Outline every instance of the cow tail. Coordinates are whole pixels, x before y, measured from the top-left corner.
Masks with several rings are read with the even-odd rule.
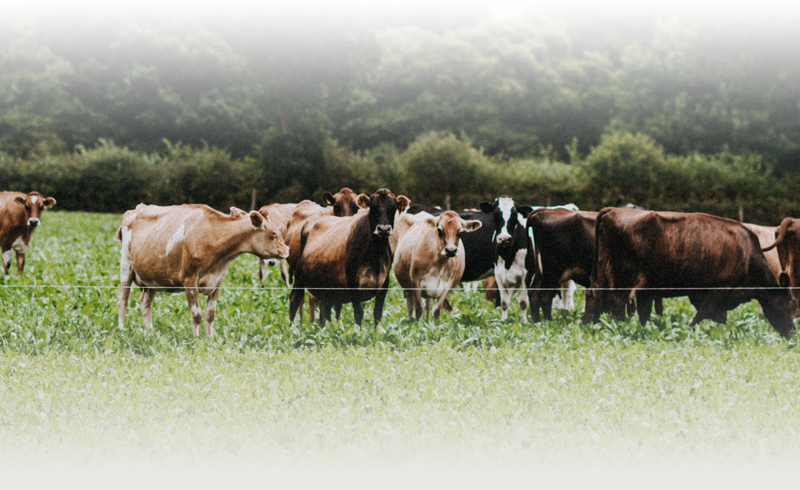
[[[780,226],[778,229],[778,235],[774,243],[764,248],[762,248],[762,252],[767,252],[771,250],[781,243],[783,243],[788,226]]]

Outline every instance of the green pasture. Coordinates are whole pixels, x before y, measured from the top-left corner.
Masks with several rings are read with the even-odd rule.
[[[621,324],[607,318],[597,325],[580,326],[580,312],[558,312],[554,321],[536,325],[521,323],[517,309],[506,324],[480,293],[456,292],[452,298],[455,310],[439,322],[408,323],[401,291],[390,291],[382,325],[371,324],[371,302],[362,328],[352,324],[352,308],[345,306],[342,319],[325,326],[288,323],[288,295],[273,269],[264,285],[259,285],[256,259],[247,255],[236,260],[229,271],[217,309],[216,338],[193,340],[185,298],[182,294],[158,295],[153,309],[154,331],[144,331],[134,292],[124,332],[117,329],[116,297],[119,246],[113,238],[121,216],[47,211],[28,254],[25,276],[7,275],[0,284],[0,462],[37,460],[43,456],[91,462],[131,458],[155,462],[250,461],[256,465],[323,463],[386,465],[432,465],[456,461],[544,468],[577,462],[626,467],[663,461],[699,465],[709,461],[725,465],[791,464],[800,445],[800,362],[794,341],[782,341],[752,303],[732,311],[725,326],[705,321],[693,330],[687,327],[695,311],[686,300],[667,300],[665,315],[642,328],[635,319]]]

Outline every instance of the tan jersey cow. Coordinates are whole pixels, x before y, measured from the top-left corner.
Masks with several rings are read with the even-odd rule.
[[[465,253],[460,238],[464,233],[479,229],[482,225],[479,220],[464,221],[455,211],[447,211],[436,217],[424,212],[414,215],[401,215],[399,229],[411,225],[398,240],[393,264],[396,278],[405,291],[408,319],[412,320],[412,313],[418,321],[422,314],[422,297],[426,298],[425,317],[430,320],[432,299],[436,301],[433,310],[433,318],[438,318],[449,291],[460,283],[465,267]]]
[[[213,323],[216,303],[225,273],[234,259],[244,253],[250,253],[262,258],[286,258],[289,250],[283,240],[281,227],[272,225],[267,214],[254,211],[245,214],[234,208],[229,216],[207,206],[192,204],[165,207],[140,204],[135,210],[126,211],[116,237],[122,243],[118,303],[119,327],[124,329],[124,320],[132,282],[142,288],[140,304],[146,327],[152,329],[152,303],[157,292],[185,292],[191,312],[194,338],[198,337],[202,314],[198,296],[203,293],[208,298],[205,312],[207,337],[213,335]]]
[[[41,214],[44,209],[50,209],[56,204],[56,200],[51,197],[45,198],[41,193],[33,191],[27,194],[19,192],[0,192],[0,245],[2,249],[4,272],[7,276],[9,272],[12,249],[16,254],[17,271],[20,276],[23,272],[26,252],[29,246],[34,232],[41,222]]]
[[[263,206],[259,210],[259,212],[266,212],[270,217],[270,221],[275,225],[283,225],[282,239],[288,244],[288,229],[292,219],[292,216],[298,204],[296,203],[275,203]],[[284,259],[280,259],[280,274],[281,278],[288,287],[289,284],[289,278],[287,266],[287,261]],[[259,262],[259,282],[262,284],[266,276],[266,260],[260,258]]]

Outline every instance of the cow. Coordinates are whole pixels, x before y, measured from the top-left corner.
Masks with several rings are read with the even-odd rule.
[[[363,194],[358,196],[357,205],[369,210],[349,217],[323,216],[306,222],[301,231],[301,242],[298,260],[294,269],[294,283],[290,299],[290,309],[289,318],[292,323],[307,289],[321,301],[319,322],[322,327],[330,317],[330,309],[333,304],[353,303],[355,324],[361,325],[363,318],[362,302],[375,297],[373,317],[376,324],[380,321],[390,278],[389,274],[393,258],[388,239],[393,233],[396,212],[401,212],[411,203],[407,197],[394,195],[389,189],[381,188],[370,196]]]
[[[290,253],[286,261],[289,267],[289,277],[293,277],[293,270],[299,258],[300,251],[301,231],[306,222],[322,216],[336,216],[341,217],[352,216],[358,213],[360,209],[357,203],[358,195],[349,188],[343,188],[335,194],[328,192],[322,193],[322,200],[327,206],[323,207],[309,200],[302,200],[294,209],[286,233],[286,242],[290,249]],[[314,323],[314,314],[317,304],[316,298],[309,293],[309,313],[310,321]],[[340,316],[341,305],[335,305],[337,318]],[[302,318],[302,304],[299,311]]]
[[[432,299],[436,301],[433,307],[433,316],[438,319],[449,291],[460,283],[465,267],[464,248],[460,238],[469,232],[473,232],[482,226],[479,220],[465,221],[455,211],[447,211],[436,217],[424,212],[414,215],[405,214],[399,219],[406,225],[410,225],[397,242],[393,265],[396,278],[400,286],[404,288],[408,320],[420,320],[422,313],[422,298],[426,298],[425,315],[426,320],[430,320]]]
[[[203,318],[199,302],[200,293],[208,297],[205,313],[207,337],[213,336],[213,325],[216,304],[226,271],[234,259],[244,253],[251,253],[263,259],[287,258],[289,250],[282,237],[282,225],[273,226],[267,213],[252,211],[246,214],[233,208],[229,216],[202,204],[189,204],[165,207],[141,204],[124,214],[116,236],[122,244],[120,266],[120,285],[117,305],[120,329],[124,329],[124,322],[132,283],[141,287],[140,305],[146,328],[152,329],[152,305],[156,292],[185,292],[191,313],[194,339],[198,337],[200,324]]]
[[[518,206],[511,197],[503,195],[493,202],[481,202],[480,207],[481,211],[492,216],[493,228],[494,263],[493,268],[502,311],[501,320],[507,320],[510,303],[516,291],[520,290],[519,304],[521,309],[522,322],[527,322],[528,295],[525,283],[525,258],[527,254],[526,217],[532,209],[530,206]]]
[[[786,217],[781,222],[774,232],[774,238],[771,244],[763,248],[765,255],[774,252],[778,254],[781,271],[788,276],[792,294],[797,303],[800,304],[800,270],[800,219]]]
[[[57,203],[53,197],[44,197],[41,193],[34,191],[27,194],[19,192],[6,191],[0,193],[0,244],[2,251],[4,274],[8,276],[10,267],[12,249],[16,254],[17,273],[22,276],[25,262],[25,254],[30,244],[34,232],[41,223],[41,217],[43,209],[50,209]]]
[[[258,210],[270,216],[270,221],[275,225],[283,225],[282,239],[286,242],[287,240],[288,229],[291,222],[294,211],[298,203],[275,203],[263,206]],[[273,262],[269,265],[274,265],[273,259],[267,260],[259,259],[259,283],[263,283],[266,277],[266,268],[267,262]],[[289,285],[289,277],[286,259],[280,259],[280,277],[287,286]]]
[[[792,315],[796,304],[789,291],[789,277],[783,272],[777,279],[768,265],[757,236],[740,222],[702,213],[645,212],[613,208],[605,208],[598,213],[595,231],[595,259],[583,322],[597,321],[601,313],[610,311],[618,321],[624,319],[626,306],[637,296],[643,300],[636,301],[641,325],[648,321],[652,304],[649,298],[687,296],[698,311],[690,326],[706,319],[725,324],[728,311],[751,299],[758,299],[768,321],[783,337],[788,338],[794,330]]]
[[[594,252],[596,212],[582,211],[560,208],[541,208],[533,210],[528,216],[526,228],[529,248],[525,261],[527,273],[526,280],[532,322],[540,322],[539,310],[541,309],[545,320],[552,320],[551,306],[559,288],[572,281],[585,287],[589,287]],[[572,297],[568,290],[562,297],[562,301]]]

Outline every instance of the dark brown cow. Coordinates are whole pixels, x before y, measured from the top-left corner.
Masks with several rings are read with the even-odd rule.
[[[321,300],[320,324],[324,325],[326,320],[330,318],[330,309],[333,304],[353,303],[355,322],[360,325],[364,316],[361,302],[376,297],[373,316],[376,323],[380,321],[389,281],[389,273],[393,258],[388,239],[393,232],[395,213],[404,210],[410,202],[404,195],[396,197],[387,189],[380,189],[370,197],[364,194],[358,195],[358,205],[369,210],[350,217],[338,217],[328,216],[310,220],[303,226],[299,258],[294,269],[294,286],[291,294],[290,309],[290,321],[293,321],[298,308],[302,303],[305,289]]]
[[[648,300],[657,297],[687,296],[698,311],[691,326],[705,319],[726,323],[727,311],[751,299],[758,299],[767,319],[782,336],[788,338],[795,328],[791,318],[796,304],[788,289],[789,279],[784,273],[778,280],[771,271],[756,235],[739,222],[702,213],[634,212],[617,208],[605,208],[598,214],[596,228],[595,262],[592,273],[591,290],[587,292],[587,303],[584,321],[596,321],[603,312],[611,312],[619,321],[624,319],[626,306],[636,296],[646,301],[637,301],[640,323],[645,324],[649,318],[652,302]]]
[[[41,215],[43,210],[52,208],[56,203],[55,199],[51,197],[45,198],[41,193],[33,191],[27,194],[19,192],[0,192],[0,244],[2,248],[3,265],[5,274],[9,273],[12,249],[16,253],[17,273],[22,276],[25,260],[25,254],[30,244],[34,231],[41,223]]]
[[[542,208],[531,211],[527,219],[527,228],[529,252],[526,258],[528,292],[532,322],[540,322],[539,310],[541,309],[545,320],[552,320],[551,308],[553,300],[561,286],[571,280],[585,287],[589,286],[594,255],[595,225],[598,212],[578,211],[560,208]]]
[[[767,246],[763,249],[765,253],[770,253],[774,248],[777,252],[781,270],[788,275],[792,294],[799,306],[800,304],[800,271],[800,219],[788,217],[783,219],[774,232],[775,238],[774,242]]]
[[[199,295],[204,293],[208,298],[205,312],[207,337],[212,335],[216,303],[225,274],[232,261],[242,253],[252,253],[261,258],[287,257],[288,248],[282,239],[281,225],[273,227],[266,214],[254,211],[245,214],[234,208],[226,215],[204,205],[150,206],[140,204],[137,208],[126,212],[116,236],[122,244],[120,267],[120,285],[118,300],[119,328],[123,329],[131,284],[135,283],[142,289],[140,304],[146,328],[152,329],[152,303],[157,292],[185,292],[191,312],[194,338],[199,335],[199,326],[203,318],[199,303]]]

